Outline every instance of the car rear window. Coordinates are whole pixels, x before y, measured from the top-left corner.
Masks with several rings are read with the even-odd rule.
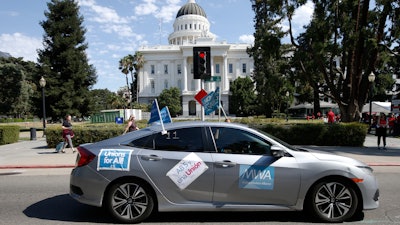
[[[204,150],[202,136],[202,129],[199,127],[194,127],[192,128],[185,128],[172,130],[168,130],[166,134],[157,133],[144,137],[134,140],[129,144],[129,146],[148,149],[156,150],[177,151],[181,151],[200,152]]]

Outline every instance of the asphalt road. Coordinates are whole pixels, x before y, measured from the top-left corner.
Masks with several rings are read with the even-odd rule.
[[[0,173],[0,225],[8,225],[12,224],[27,225],[80,224],[115,224],[109,215],[103,209],[82,204],[75,201],[68,195],[69,177],[70,169],[66,168],[58,169],[18,169],[11,173]],[[154,215],[142,224],[157,225],[172,225],[227,224],[261,224],[278,225],[282,224],[289,225],[311,224],[310,220],[300,212],[245,212],[226,212],[222,213],[196,212],[177,213],[160,213]],[[398,193],[400,185],[400,167],[380,167],[374,167],[380,187],[380,206],[377,210],[365,211],[364,220],[342,223],[345,224],[389,224],[400,224],[400,197]]]

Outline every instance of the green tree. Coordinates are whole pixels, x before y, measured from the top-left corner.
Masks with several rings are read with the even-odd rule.
[[[129,88],[128,75],[129,72],[131,75],[132,82],[133,82],[134,76],[133,78],[134,62],[134,56],[130,54],[120,59],[119,64],[119,68],[124,75],[125,73],[126,79],[127,88],[129,96],[129,101],[132,107],[132,96],[133,92],[132,87],[132,83],[131,84],[131,88]]]
[[[293,35],[292,29],[289,29],[292,43],[299,55],[297,62],[301,69],[301,73],[310,78],[306,80],[323,80],[319,85],[311,84],[319,93],[334,100],[339,106],[343,122],[358,121],[363,106],[367,100],[369,88],[371,84],[368,80],[368,76],[372,71],[376,76],[376,90],[381,92],[386,88],[391,88],[394,82],[385,68],[392,67],[388,54],[395,53],[394,46],[398,46],[400,34],[399,26],[400,22],[399,12],[400,8],[399,4],[390,0],[374,1],[373,4],[370,0],[362,1],[355,0],[341,1],[327,1],[313,0],[315,8],[311,23],[307,26],[305,32],[296,39]],[[283,1],[282,7],[288,9],[286,14],[291,28],[293,10],[305,2]]]
[[[34,62],[25,62],[20,58],[15,58],[12,57],[8,58],[0,58],[0,78],[2,82],[0,82],[0,114],[11,115],[15,117],[20,118],[24,116],[31,116],[31,112],[37,108],[32,107],[32,98],[34,91],[37,87],[28,79],[31,77],[30,73],[34,72]]]
[[[122,100],[122,104],[116,104],[115,102],[117,98],[121,98],[121,97],[107,89],[95,89],[90,91],[89,98],[92,105],[90,108],[91,108],[91,112],[94,113],[98,112],[101,110],[115,109],[119,108],[123,108],[123,98]]]
[[[255,93],[255,89],[253,81],[249,77],[241,78],[240,77],[234,81],[230,87],[231,94],[229,103],[230,103],[229,109],[230,113],[236,114],[238,116],[249,116],[255,114],[255,102],[257,97]]]
[[[159,106],[160,109],[164,107],[164,106],[168,106],[169,111],[171,115],[171,116],[175,117],[179,112],[180,114],[182,110],[181,103],[180,95],[180,91],[177,87],[173,87],[169,89],[164,89],[160,94],[157,99]]]
[[[279,93],[279,89],[284,78],[281,73],[278,61],[281,57],[281,40],[285,34],[282,30],[280,24],[283,18],[282,4],[278,1],[268,0],[252,0],[252,8],[255,13],[255,34],[254,32],[255,41],[253,47],[249,48],[247,52],[254,60],[254,66],[253,79],[256,85],[257,97],[256,105],[258,105],[257,114],[264,114],[269,118],[277,105],[275,101],[276,93]]]
[[[89,90],[96,83],[97,77],[96,72],[93,66],[89,64],[85,51],[88,47],[85,41],[85,36],[86,30],[82,27],[83,18],[79,13],[79,8],[76,1],[72,0],[51,0],[47,5],[49,11],[44,12],[47,20],[39,22],[45,32],[43,40],[44,49],[38,51],[39,57],[38,59],[40,72],[34,80],[39,80],[41,75],[46,79],[46,114],[54,119],[59,118],[63,118],[65,114],[71,114],[75,116],[86,116],[90,113]]]
[[[139,103],[138,97],[139,97],[139,76],[138,77],[140,69],[143,67],[144,63],[144,57],[142,53],[138,51],[136,51],[134,55],[134,69],[135,67],[134,79],[132,82],[132,88],[133,94],[135,97],[137,103]]]

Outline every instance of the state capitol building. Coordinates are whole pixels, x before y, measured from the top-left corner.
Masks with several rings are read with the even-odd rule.
[[[193,47],[210,47],[211,51],[211,72],[212,76],[220,76],[221,82],[204,82],[204,89],[207,93],[215,91],[216,87],[220,87],[222,105],[226,113],[229,113],[229,96],[230,84],[239,77],[244,77],[249,76],[253,70],[253,59],[246,53],[246,49],[252,45],[248,44],[229,44],[224,41],[217,42],[214,34],[210,32],[210,24],[203,9],[193,0],[189,0],[186,4],[181,7],[177,13],[175,21],[173,25],[173,31],[168,38],[168,45],[146,46],[141,47],[137,50],[142,53],[144,60],[144,65],[139,71],[138,77],[139,103],[151,103],[165,89],[176,87],[181,90],[183,116],[199,116],[201,113],[201,105],[193,98],[201,89],[201,80],[197,79],[193,79]]]

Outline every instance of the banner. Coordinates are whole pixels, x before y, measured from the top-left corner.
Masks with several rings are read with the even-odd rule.
[[[216,92],[211,92],[201,100],[204,107],[205,115],[208,115],[218,109],[219,105],[219,87],[217,87],[215,91]]]

